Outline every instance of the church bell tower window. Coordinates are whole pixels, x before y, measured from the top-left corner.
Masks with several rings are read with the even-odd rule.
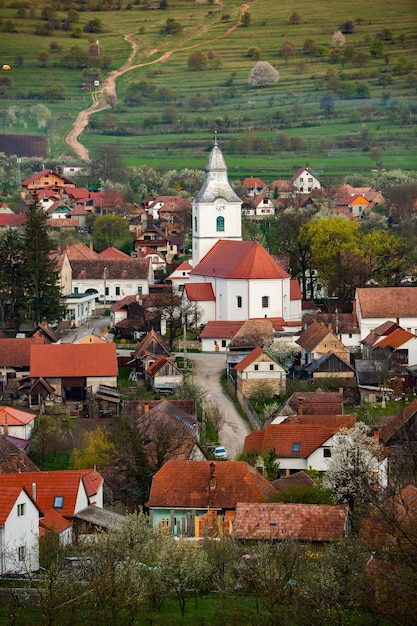
[[[224,232],[225,228],[225,220],[223,216],[220,216],[216,218],[216,231],[219,232]]]

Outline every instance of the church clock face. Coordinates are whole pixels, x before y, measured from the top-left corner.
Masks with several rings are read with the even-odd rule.
[[[226,207],[225,204],[226,203],[222,200],[218,200],[215,205],[215,207],[216,211],[220,213],[224,211]]]

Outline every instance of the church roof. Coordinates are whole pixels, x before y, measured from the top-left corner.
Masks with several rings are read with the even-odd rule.
[[[205,169],[205,178],[202,186],[195,198],[195,202],[213,202],[218,198],[223,198],[228,202],[237,202],[241,203],[241,200],[231,187],[228,180],[227,169],[221,150],[216,143],[212,149]]]
[[[248,241],[238,241],[220,240],[213,247],[193,270],[189,274],[196,275],[211,276],[220,278],[235,279],[284,279],[290,276],[271,256],[258,242]]]

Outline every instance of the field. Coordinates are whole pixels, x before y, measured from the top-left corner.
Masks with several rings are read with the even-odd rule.
[[[330,0],[301,8],[296,1],[257,0],[248,3],[249,25],[239,24],[244,5],[234,0],[219,1],[169,0],[167,10],[144,10],[146,2],[121,3],[119,10],[84,11],[91,3],[66,4],[77,12],[81,31],[75,39],[70,31],[56,28],[46,36],[33,33],[48,20],[41,20],[41,2],[34,13],[18,11],[19,3],[6,1],[0,11],[2,28],[12,20],[16,32],[1,32],[1,63],[11,65],[12,71],[1,71],[1,122],[4,132],[20,134],[47,134],[50,160],[78,157],[65,143],[65,137],[80,111],[90,106],[94,96],[105,109],[92,114],[79,139],[93,157],[100,145],[118,144],[127,166],[145,165],[166,170],[187,167],[203,169],[216,129],[233,180],[256,173],[267,182],[293,174],[296,167],[308,165],[326,178],[339,178],[348,173],[371,171],[379,161],[387,169],[417,169],[416,113],[417,61],[417,16],[414,0],[402,0],[394,5],[381,0],[365,3],[355,0],[348,4]],[[255,89],[248,84],[248,75],[259,58],[279,69],[279,81],[273,85]],[[73,70],[62,62],[75,45],[90,57]],[[116,94],[110,108],[102,84],[109,72],[116,72]],[[187,67],[191,52],[203,51],[208,65],[201,72]],[[344,44],[338,49],[331,42],[340,24],[352,21],[353,32],[344,34]],[[160,34],[171,18],[183,28],[178,34]],[[86,33],[81,29],[92,20],[100,20],[102,33]],[[68,17],[60,2],[56,16],[58,26]],[[97,57],[108,64],[94,74],[85,65],[98,65]],[[280,49],[287,41],[292,43],[291,55],[283,56]],[[314,40],[314,53],[306,51],[306,41]],[[299,13],[300,23],[289,23],[292,13]],[[97,88],[91,79],[93,75],[101,81]],[[39,109],[39,104],[49,109],[50,115]]]

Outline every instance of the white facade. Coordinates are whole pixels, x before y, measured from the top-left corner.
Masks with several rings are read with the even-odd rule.
[[[30,422],[26,424],[16,425],[17,424],[10,425],[4,426],[6,425],[0,425],[0,434],[6,434],[12,437],[21,438],[19,439],[29,440],[34,426],[35,420],[35,414],[34,419]]]
[[[296,189],[298,193],[309,193],[316,189],[321,189],[321,184],[318,178],[307,168],[306,168],[299,172],[293,180],[293,184]]]
[[[92,293],[84,294],[79,293],[67,295],[65,303],[66,305],[66,319],[71,321],[72,325],[77,327],[88,319],[93,315],[95,310],[96,294],[90,294]]]
[[[118,301],[129,295],[140,295],[149,293],[149,282],[153,283],[154,279],[152,270],[150,279],[130,279],[126,280],[121,278],[117,279],[107,279],[103,278],[99,279],[73,279],[72,284],[74,293],[84,294],[88,292],[94,293],[95,297],[101,302],[105,304]]]
[[[39,569],[39,510],[23,489],[14,504],[3,526],[0,526],[0,574],[13,573],[24,573],[30,571],[35,571]]]

